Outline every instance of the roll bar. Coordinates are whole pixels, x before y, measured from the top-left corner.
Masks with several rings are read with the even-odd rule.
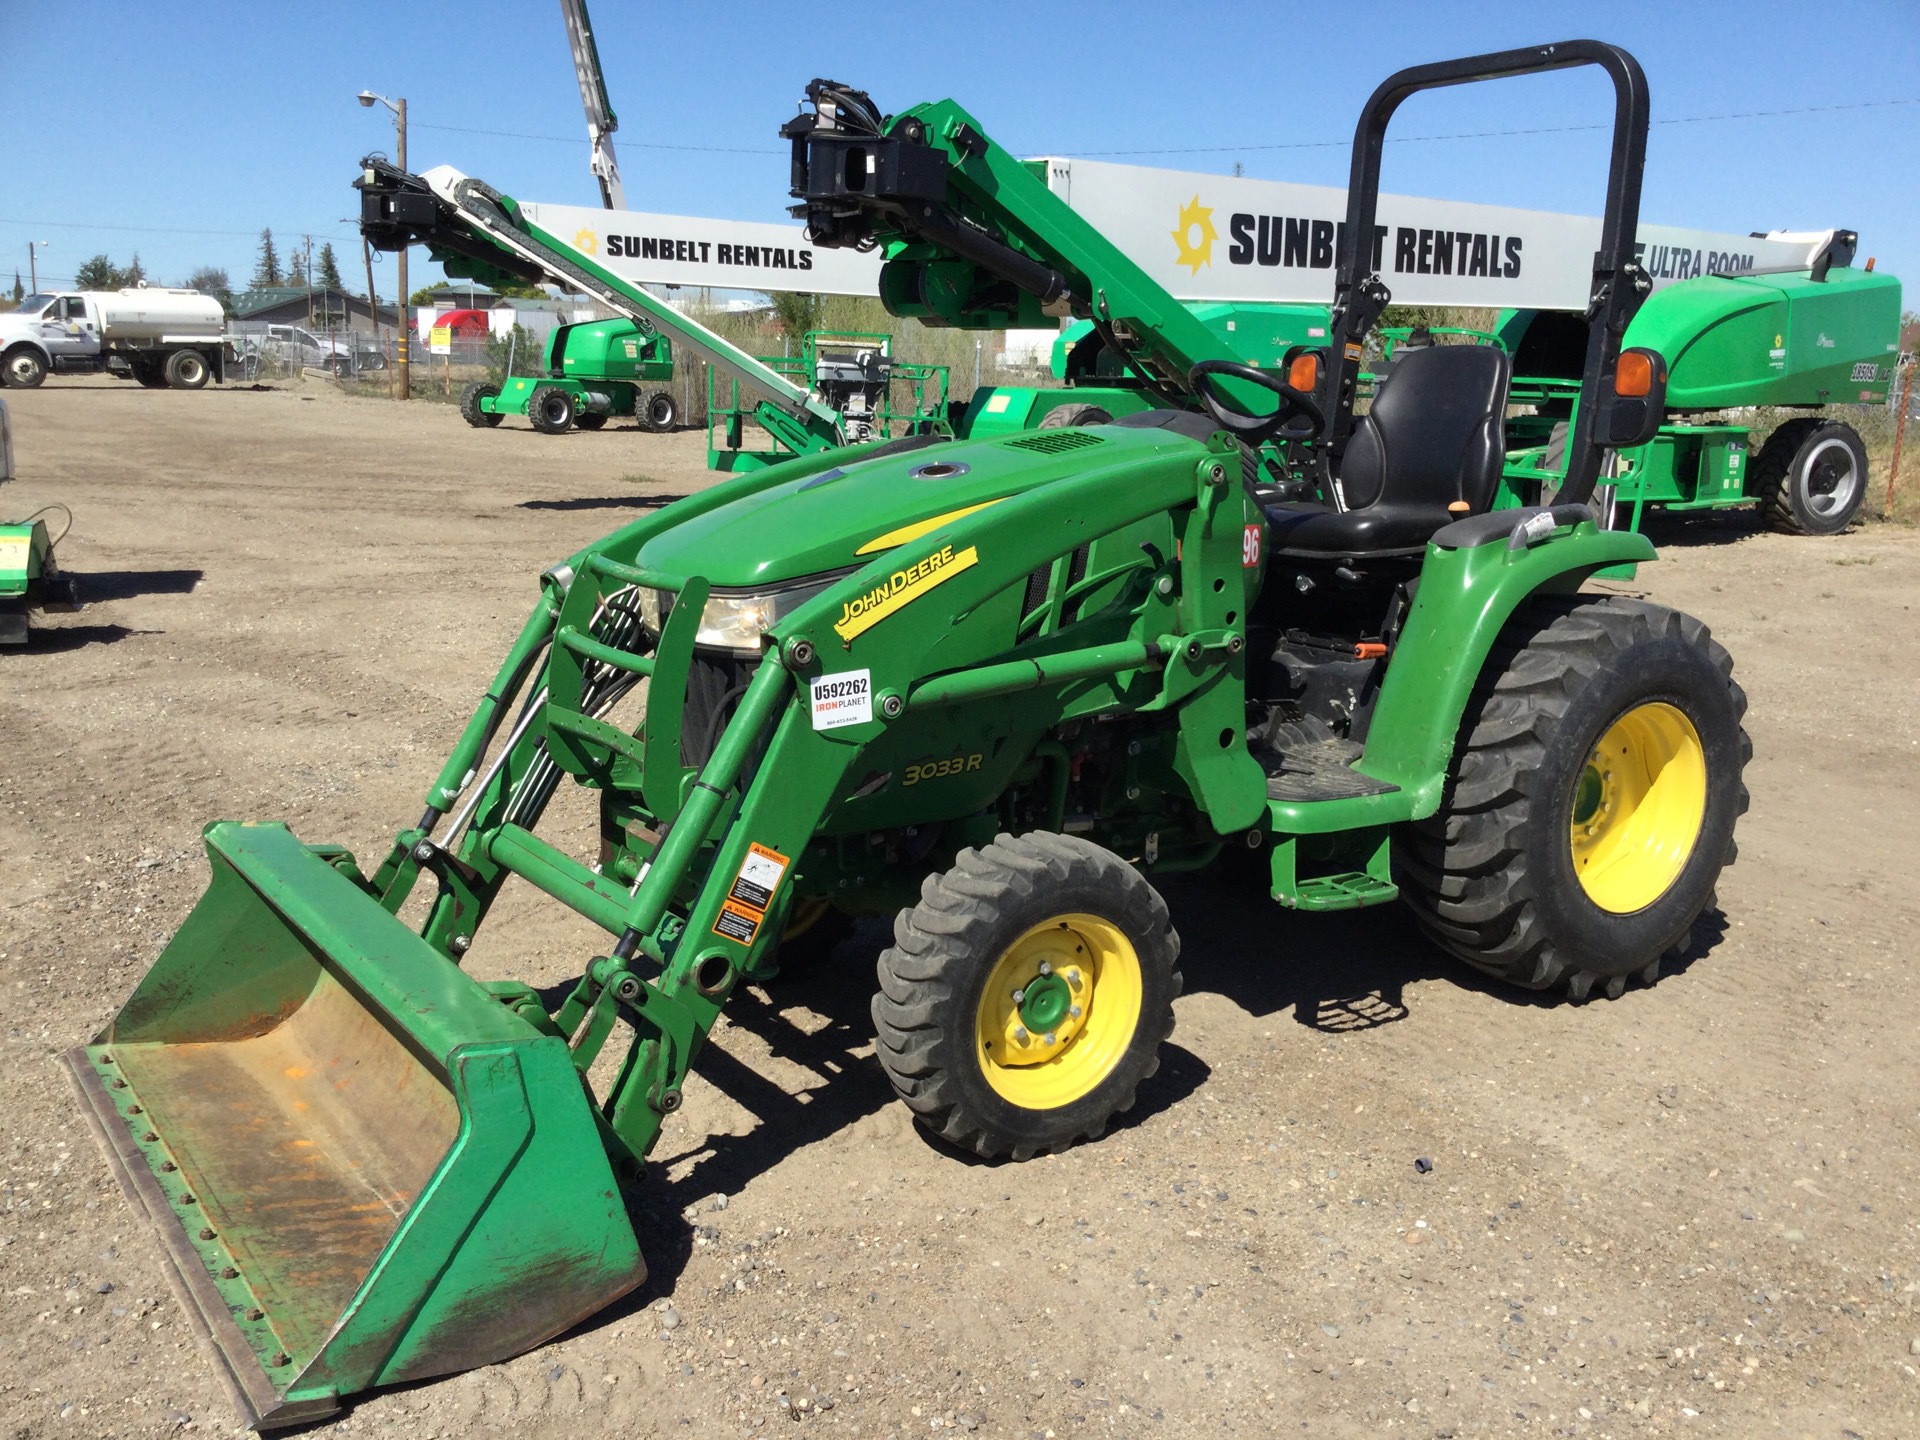
[[[1567,476],[1557,498],[1570,504],[1587,501],[1598,477],[1609,434],[1620,432],[1608,415],[1615,402],[1612,379],[1626,326],[1652,287],[1650,279],[1634,258],[1649,116],[1648,85],[1642,68],[1629,52],[1597,40],[1574,40],[1415,66],[1396,72],[1377,87],[1362,110],[1354,135],[1345,226],[1336,260],[1336,286],[1330,325],[1331,353],[1317,398],[1330,418],[1324,451],[1334,472],[1352,430],[1354,393],[1366,336],[1389,301],[1390,293],[1373,265],[1382,148],[1390,120],[1404,100],[1421,91],[1590,65],[1603,69],[1615,85],[1615,109],[1601,244],[1595,256],[1588,311],[1589,334],[1581,394],[1569,440]]]

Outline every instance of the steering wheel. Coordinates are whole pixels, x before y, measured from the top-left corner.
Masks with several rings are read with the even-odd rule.
[[[1189,374],[1189,384],[1212,418],[1223,428],[1252,444],[1274,436],[1288,440],[1308,440],[1326,428],[1325,416],[1312,395],[1297,389],[1277,376],[1241,363],[1210,359],[1197,364]],[[1224,374],[1275,394],[1281,405],[1271,416],[1249,416],[1224,406],[1209,377]]]

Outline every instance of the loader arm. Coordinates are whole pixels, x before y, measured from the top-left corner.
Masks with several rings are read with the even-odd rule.
[[[841,418],[837,411],[720,335],[647,293],[642,286],[609,270],[588,251],[531,223],[517,202],[477,180],[444,166],[424,175],[413,175],[377,157],[366,157],[356,188],[362,192],[361,229],[374,248],[394,251],[419,242],[452,271],[482,279],[506,277],[530,283],[553,282],[590,295],[650,334],[665,333],[677,345],[748,387],[801,426],[818,449],[842,443]]]

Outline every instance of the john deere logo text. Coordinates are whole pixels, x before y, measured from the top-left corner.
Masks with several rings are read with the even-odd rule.
[[[977,549],[971,546],[957,553],[948,545],[912,566],[894,571],[883,583],[843,606],[843,615],[833,626],[837,634],[848,642],[919,597],[977,563]]]
[[[1211,264],[1213,242],[1219,238],[1212,221],[1212,209],[1201,205],[1197,195],[1180,210],[1176,228],[1171,234],[1176,243],[1177,251],[1175,264],[1187,266],[1195,276],[1201,267]]]

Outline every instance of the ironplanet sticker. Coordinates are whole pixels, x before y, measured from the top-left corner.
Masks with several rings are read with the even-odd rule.
[[[843,604],[843,614],[833,627],[844,641],[850,641],[893,613],[977,563],[977,549],[971,546],[956,553],[950,544],[912,566],[896,570],[883,582],[852,601]]]
[[[779,885],[791,863],[789,857],[756,842],[751,844],[713,926],[714,933],[749,947],[765,920]]]

